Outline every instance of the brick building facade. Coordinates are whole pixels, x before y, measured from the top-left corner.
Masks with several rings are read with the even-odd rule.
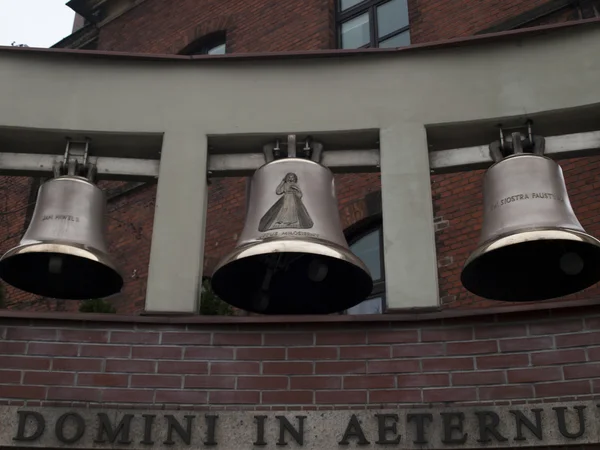
[[[110,250],[126,271],[125,291],[114,302],[120,314],[75,314],[76,303],[39,298],[7,288],[7,311],[0,311],[0,414],[7,422],[0,436],[0,446],[26,445],[33,428],[19,430],[16,420],[28,411],[48,414],[47,434],[71,427],[58,441],[29,439],[31,446],[55,447],[69,444],[74,448],[134,447],[115,427],[127,413],[171,411],[199,417],[210,411],[238,414],[296,416],[301,412],[344,411],[358,414],[381,409],[400,411],[435,407],[435,417],[499,407],[527,407],[530,419],[536,407],[549,404],[569,417],[567,429],[559,423],[560,442],[555,428],[538,438],[532,421],[525,439],[505,431],[480,421],[478,432],[469,434],[469,448],[492,447],[600,444],[599,438],[577,431],[577,411],[584,411],[583,403],[597,400],[600,387],[600,309],[595,286],[570,298],[535,304],[503,304],[482,300],[467,293],[459,283],[460,270],[479,237],[482,216],[481,171],[431,176],[442,310],[359,315],[278,317],[139,316],[144,304],[156,187],[148,183],[102,182],[108,197]],[[210,52],[225,43],[227,53],[332,49],[338,46],[338,25],[360,16],[340,14],[332,0],[217,2],[142,0],[127,2],[90,2],[75,0],[69,3],[89,20],[57,47],[153,53]],[[409,24],[389,33],[393,39],[409,31],[411,44],[593,17],[599,9],[594,1],[484,1],[443,2],[408,0]],[[245,217],[246,178],[211,178],[209,190],[204,266],[208,272],[235,244]],[[381,226],[380,174],[336,174],[340,216],[351,244]],[[600,236],[597,195],[600,156],[561,161],[575,212],[589,234]],[[5,249],[16,243],[27,226],[41,179],[2,177],[0,183],[5,193],[1,220]],[[76,425],[83,415],[98,411],[112,413],[107,445],[100,433],[94,444],[81,444]],[[307,448],[340,448],[320,441],[318,436],[306,433]],[[172,426],[178,447],[186,437],[183,415],[179,427]],[[373,447],[386,440],[376,430],[365,421]],[[86,11],[84,5],[126,5],[122,9]],[[370,30],[366,39],[378,46],[385,40]],[[235,433],[221,428],[219,439]],[[586,426],[592,431],[598,420],[589,419]],[[453,423],[443,422],[452,437]],[[69,425],[59,420],[70,413]],[[271,434],[266,445],[276,448]],[[137,446],[142,434],[134,434]]]
[[[202,44],[214,40],[226,42],[226,53],[286,52],[330,49],[344,46],[340,34],[345,4],[350,12],[358,8],[359,18],[365,3],[377,6],[385,2],[343,2],[338,5],[332,0],[291,1],[287,2],[259,0],[244,2],[234,0],[211,2],[145,0],[141,2],[116,2],[113,9],[101,8],[88,18],[85,25],[54,47],[124,52],[178,54],[202,51]],[[536,0],[443,2],[409,0],[406,4],[396,1],[406,10],[411,44],[420,44],[466,36],[595,17],[600,9],[596,1],[558,1]],[[441,306],[445,308],[485,307],[498,305],[471,295],[460,285],[459,276],[464,262],[475,246],[481,223],[481,171],[467,174],[431,175],[435,217]],[[124,269],[126,279],[124,292],[113,301],[119,313],[139,313],[143,308],[156,187],[150,183],[105,183],[109,199],[109,239],[111,250]],[[210,274],[220,258],[234,247],[244,222],[246,178],[211,178],[204,261],[205,274]],[[340,214],[350,243],[379,227],[381,211],[379,196],[380,182],[378,174],[345,174],[336,176]],[[600,160],[588,157],[585,161],[571,160],[562,163],[574,209],[586,230],[593,235],[600,235],[600,226],[596,219],[599,204],[590,194],[596,182],[596,168]],[[4,219],[6,229],[3,251],[18,242],[29,221],[40,179],[1,179],[8,193]],[[41,298],[7,287],[6,306],[12,309],[41,310],[76,310],[75,303]],[[77,12],[86,11],[84,0],[69,3]],[[581,298],[597,294],[594,287],[576,296]]]

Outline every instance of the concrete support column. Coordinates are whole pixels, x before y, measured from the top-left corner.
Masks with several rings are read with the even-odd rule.
[[[145,309],[147,313],[197,314],[199,310],[200,287],[202,276],[207,197],[207,136],[189,128],[181,130],[172,130],[165,133],[162,150],[153,229]]]
[[[438,286],[432,198],[430,182],[430,172],[426,134],[425,128],[420,124],[404,123],[380,130],[382,203],[384,243],[384,257],[386,272],[387,304],[388,310],[411,308],[429,308],[438,306]]]

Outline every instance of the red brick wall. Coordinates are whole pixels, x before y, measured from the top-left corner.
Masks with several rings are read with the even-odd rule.
[[[350,322],[284,325],[272,324],[174,324],[87,322],[76,321],[0,319],[0,400],[14,403],[70,405],[74,403],[132,404],[161,406],[169,404],[219,407],[239,405],[293,409],[353,405],[359,408],[391,404],[521,402],[532,399],[547,401],[597,397],[600,389],[600,306],[581,308],[419,321]]]
[[[335,47],[334,0],[202,0],[148,0],[100,29],[99,50],[163,53],[177,53],[196,39],[210,32],[227,29],[227,52],[257,52],[325,49]],[[481,220],[481,172],[432,177],[432,186],[435,216],[444,223],[436,234],[439,264],[440,296],[445,307],[482,307],[497,303],[484,301],[467,293],[459,283],[459,274],[465,259],[474,248]],[[109,238],[110,248],[125,272],[125,291],[114,301],[119,313],[135,313],[143,309],[153,215],[155,188],[151,186],[122,196],[110,202]],[[441,2],[437,0],[409,0],[412,42],[419,43],[473,34],[543,4],[547,0],[470,0]],[[205,271],[208,276],[218,260],[234,246],[243,225],[245,201],[245,179],[212,179],[209,192],[205,260]],[[595,218],[598,203],[590,194],[588,186],[594,186],[597,159],[563,162],[575,209],[583,223],[590,232],[600,235]],[[365,195],[380,189],[379,174],[336,176],[341,218],[346,228],[366,218],[367,212]],[[9,289],[8,304],[11,308],[42,310],[74,310],[78,304],[41,299]],[[28,181],[0,178],[0,186],[7,185],[14,191],[3,210],[26,203]],[[26,216],[22,213],[0,216],[0,223],[10,223],[9,239],[0,246],[3,252],[15,243]],[[573,19],[576,12],[572,7],[528,24],[531,25],[559,22]]]
[[[295,0],[291,1],[269,0],[171,0],[167,2],[160,0],[146,0],[145,2],[104,27],[100,31],[99,49],[151,53],[177,53],[196,39],[212,32],[227,29],[227,49],[228,53],[284,51],[324,49],[333,47],[333,0]]]
[[[447,39],[464,36],[472,35],[482,30],[543,4],[549,0],[470,0],[441,2],[433,0],[413,0],[410,4],[411,42],[420,43]]]

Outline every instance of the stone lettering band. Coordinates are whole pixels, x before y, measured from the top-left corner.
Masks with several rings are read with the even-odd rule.
[[[264,412],[250,411],[208,411],[84,409],[0,406],[0,447],[28,447],[117,448],[142,449],[171,447],[180,448],[211,447],[220,450],[296,448],[319,450],[367,447],[371,449],[397,447],[405,449],[437,448],[452,449],[491,447],[505,448],[596,444],[600,443],[600,408],[594,401],[569,403],[508,406],[406,408],[379,410],[309,411]]]

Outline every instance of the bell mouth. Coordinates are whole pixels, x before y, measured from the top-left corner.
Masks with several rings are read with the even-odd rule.
[[[121,291],[123,284],[123,279],[118,270],[107,255],[95,249],[74,244],[60,243],[33,243],[13,248],[0,258],[0,278],[16,288],[38,295],[51,298],[69,300],[83,300],[107,297]]]
[[[519,302],[547,300],[575,293],[591,286],[600,281],[600,241],[581,231],[554,228],[550,229],[536,229],[516,232],[482,244],[473,253],[466,262],[461,275],[461,281],[464,287],[475,295],[492,300]]]
[[[211,282],[214,291],[224,301],[234,306],[250,312],[272,315],[331,314],[343,311],[362,302],[372,291],[373,283],[369,272],[364,263],[348,249],[335,244],[317,239],[301,239],[288,238],[268,240],[247,244],[236,249],[219,263],[213,274]],[[268,265],[276,262],[285,265],[269,275]],[[266,295],[265,279],[268,280],[268,295]]]

